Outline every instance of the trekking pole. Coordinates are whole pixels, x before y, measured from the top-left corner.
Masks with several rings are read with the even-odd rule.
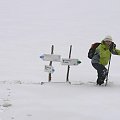
[[[109,69],[110,69],[111,57],[112,55],[110,53],[110,58],[108,66],[108,73],[106,77],[106,81],[105,86],[107,86],[108,80]]]

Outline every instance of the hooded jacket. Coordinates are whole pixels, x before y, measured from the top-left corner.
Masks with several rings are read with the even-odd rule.
[[[91,62],[93,63],[97,63],[101,64],[105,66],[107,65],[110,59],[111,53],[115,55],[120,55],[120,50],[119,50],[115,48],[114,47],[110,53],[109,46],[104,43],[104,41],[102,41],[100,45],[97,47]]]

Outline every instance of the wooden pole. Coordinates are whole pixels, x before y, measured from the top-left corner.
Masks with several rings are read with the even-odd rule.
[[[69,77],[70,65],[68,65],[67,72],[66,82],[69,82]],[[73,45],[70,45],[69,58],[70,59],[71,58],[72,46]]]
[[[48,80],[48,82],[51,82],[51,73],[49,73]],[[51,54],[53,54],[54,49],[54,45],[52,45],[51,50]],[[52,66],[52,61],[50,61],[49,65]]]

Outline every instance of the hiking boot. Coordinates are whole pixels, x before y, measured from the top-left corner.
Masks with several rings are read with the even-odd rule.
[[[101,80],[99,84],[99,85],[104,84],[104,80]]]
[[[104,83],[104,80],[102,80],[98,79],[97,81],[97,85],[100,85]]]

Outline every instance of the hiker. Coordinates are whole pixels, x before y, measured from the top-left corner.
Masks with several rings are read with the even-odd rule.
[[[120,55],[120,50],[116,49],[116,44],[112,41],[112,37],[110,36],[106,36],[101,42],[95,50],[95,52],[92,58],[91,62],[93,67],[97,70],[98,76],[97,81],[97,85],[99,85],[103,84],[105,79],[108,75],[108,70],[105,66],[110,62],[111,58],[111,53],[115,55]]]

